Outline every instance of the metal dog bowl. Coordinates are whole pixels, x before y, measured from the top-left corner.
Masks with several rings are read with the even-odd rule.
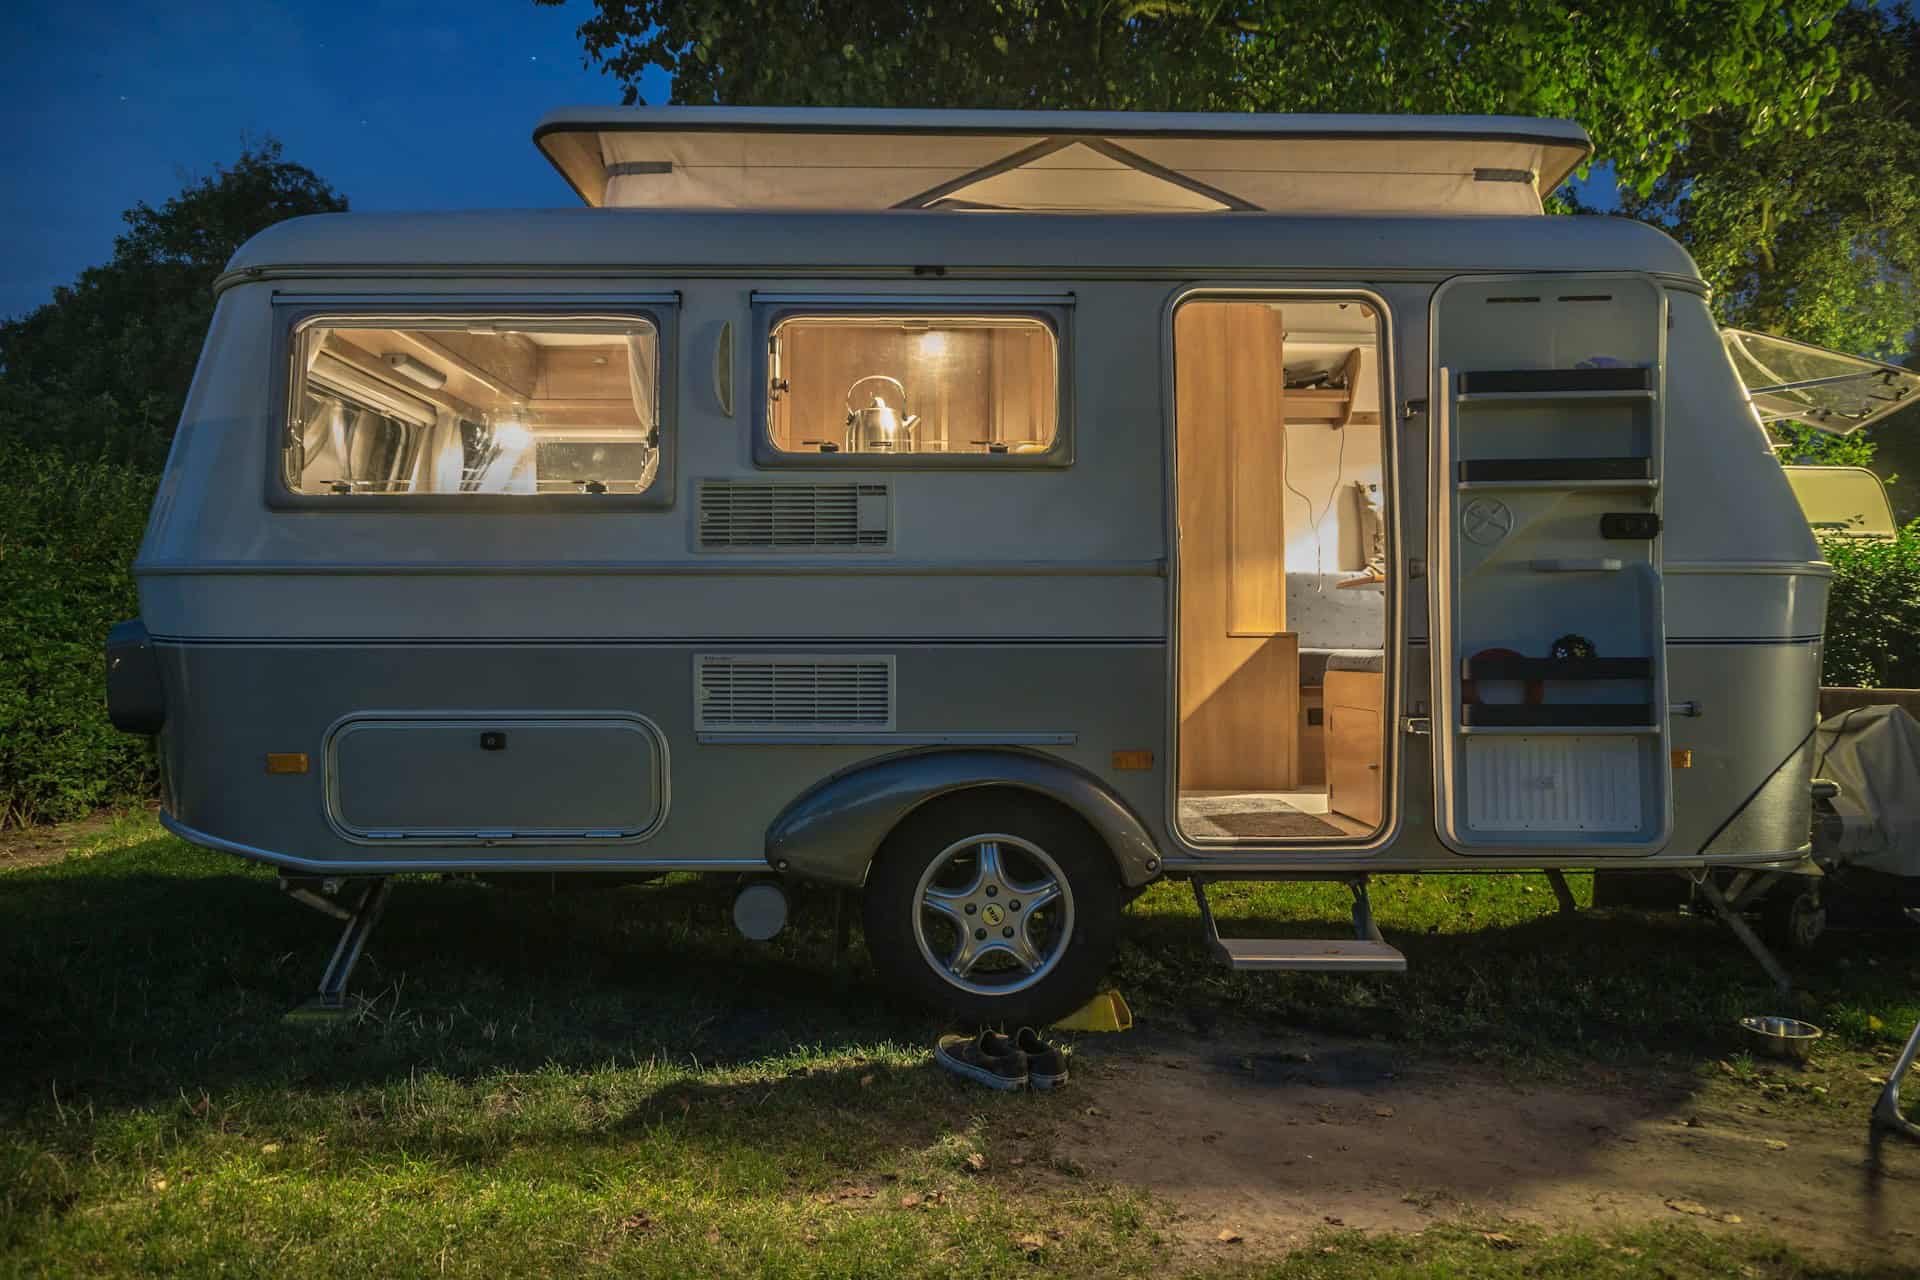
[[[1822,1029],[1813,1024],[1793,1018],[1769,1015],[1743,1017],[1739,1024],[1752,1040],[1757,1041],[1762,1052],[1772,1056],[1802,1063],[1809,1060],[1814,1045],[1823,1035]]]

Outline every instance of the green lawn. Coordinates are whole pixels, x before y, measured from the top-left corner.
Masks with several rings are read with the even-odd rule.
[[[1466,1223],[1401,1237],[1332,1233],[1276,1263],[1183,1257],[1168,1239],[1165,1208],[1138,1189],[1097,1184],[1037,1139],[1054,1099],[967,1092],[932,1067],[925,1050],[939,1026],[886,1000],[858,964],[840,981],[830,969],[826,901],[801,901],[801,926],[767,947],[740,942],[726,924],[727,886],[685,878],[622,890],[502,889],[470,881],[403,880],[355,981],[362,1014],[337,1028],[289,1027],[279,1017],[319,974],[337,926],[276,894],[271,873],[161,837],[146,817],[128,821],[63,863],[0,876],[0,1273],[863,1275],[1159,1275],[1201,1270],[1286,1276],[1858,1275],[1809,1265],[1760,1238],[1731,1241],[1679,1227],[1592,1237]],[[1771,1003],[1763,977],[1730,939],[1704,922],[1595,913],[1563,920],[1540,878],[1451,876],[1377,884],[1376,913],[1411,962],[1404,980],[1232,975],[1208,964],[1186,886],[1157,886],[1132,907],[1115,979],[1144,1020],[1185,1027],[1227,1018],[1375,1035],[1435,1055],[1489,1059],[1534,1073],[1659,1064],[1702,1070],[1735,1052],[1730,1019]],[[1889,937],[1838,946],[1796,966],[1812,987],[1811,1014],[1852,1049],[1894,1045],[1920,1011],[1912,940]],[[1338,931],[1345,899],[1315,886],[1227,886],[1215,896],[1225,920],[1275,932],[1294,920]]]

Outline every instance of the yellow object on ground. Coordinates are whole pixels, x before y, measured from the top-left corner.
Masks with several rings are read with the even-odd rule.
[[[1101,1032],[1116,1032],[1131,1029],[1134,1015],[1118,991],[1103,991],[1075,1012],[1052,1024],[1055,1029]]]

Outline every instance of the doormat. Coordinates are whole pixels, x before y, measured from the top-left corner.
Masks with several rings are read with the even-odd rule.
[[[1250,794],[1231,796],[1181,798],[1180,803],[1181,829],[1189,836],[1242,839],[1326,838],[1348,838],[1347,833],[1317,816],[1298,809],[1275,797]]]

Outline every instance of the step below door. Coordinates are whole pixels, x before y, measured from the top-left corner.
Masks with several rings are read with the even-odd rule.
[[[1635,274],[1467,276],[1443,284],[1433,302],[1431,609],[1436,819],[1440,839],[1461,853],[1647,854],[1664,846],[1672,828],[1660,536],[1666,304],[1658,284]]]

